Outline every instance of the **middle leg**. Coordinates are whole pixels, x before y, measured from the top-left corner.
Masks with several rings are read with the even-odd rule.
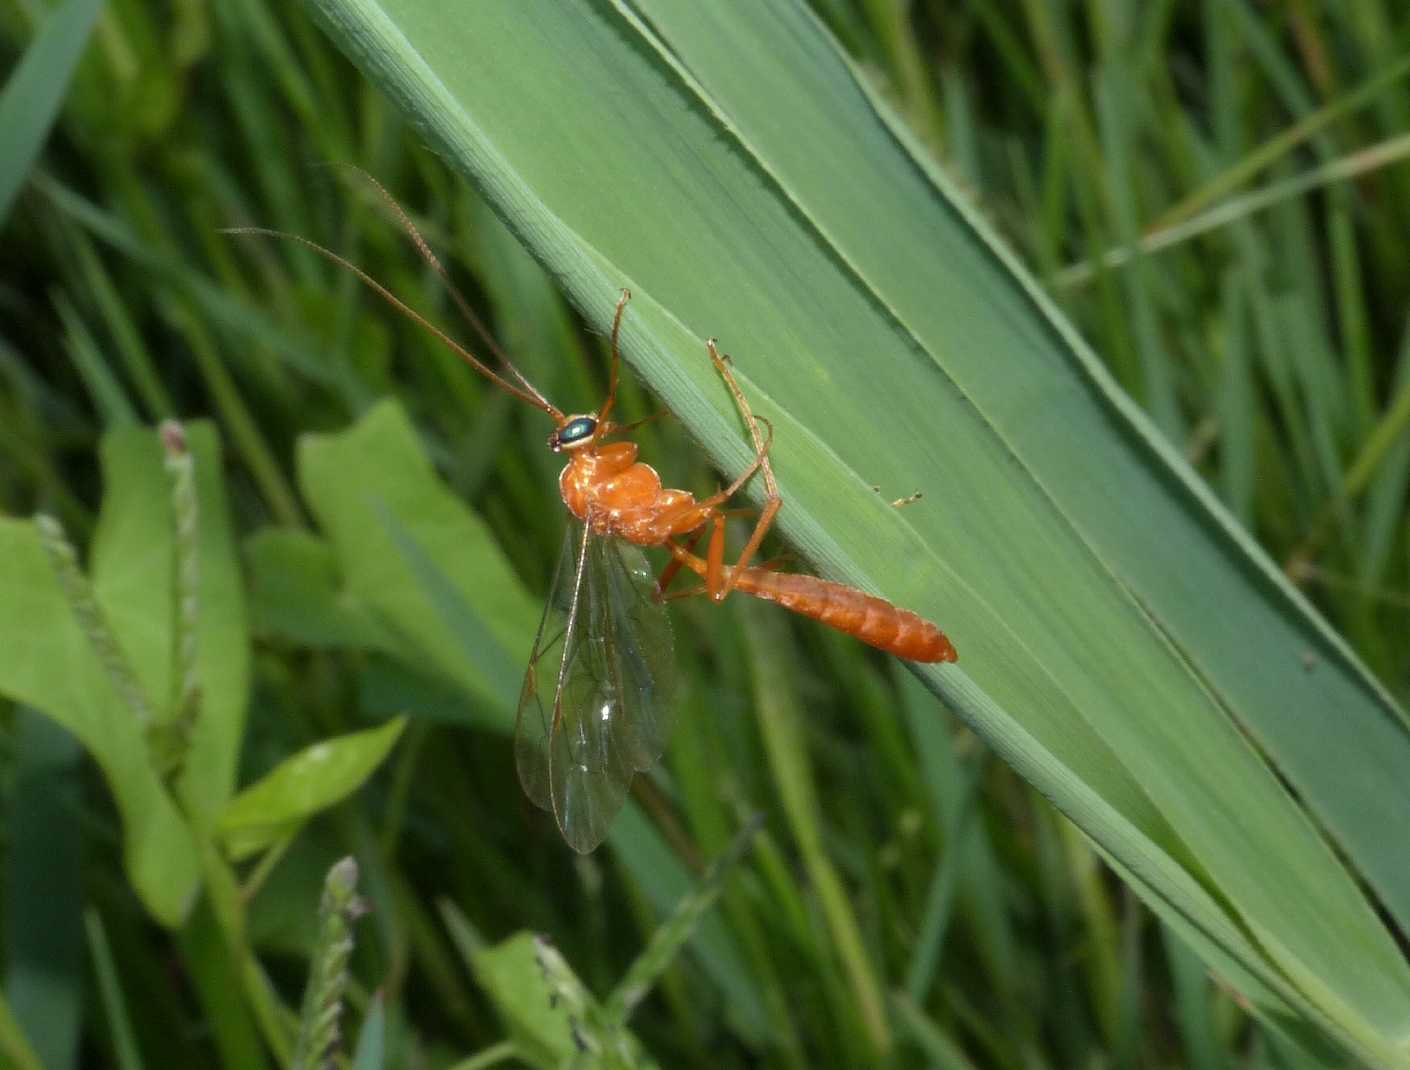
[[[668,545],[676,555],[666,566],[658,577],[657,584],[658,597],[664,597],[666,590],[675,577],[688,562],[677,553],[683,548],[670,541]],[[693,551],[706,531],[707,514],[690,534],[684,550],[687,557],[693,557]],[[757,511],[753,507],[727,510],[711,510],[716,515],[726,518],[753,514]]]

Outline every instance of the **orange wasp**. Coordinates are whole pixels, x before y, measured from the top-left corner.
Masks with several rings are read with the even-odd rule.
[[[672,718],[674,673],[673,640],[664,602],[704,594],[719,603],[734,590],[770,600],[904,659],[925,662],[956,661],[955,647],[934,624],[858,589],[812,576],[778,572],[773,562],[750,565],[783,503],[769,461],[773,427],[755,415],[713,338],[706,343],[708,355],[732,396],[756,448],[753,460],[728,487],[700,500],[688,491],[664,488],[656,470],[639,460],[636,443],[613,439],[639,426],[612,422],[620,365],[619,335],[630,292],[623,289],[612,320],[608,396],[595,413],[566,414],[549,402],[517,369],[488,334],[408,216],[383,188],[371,179],[427,262],[444,279],[457,305],[512,379],[506,379],[356,266],[306,238],[260,228],[230,228],[229,233],[260,234],[300,242],[353,273],[393,307],[423,327],[492,383],[546,413],[556,424],[546,444],[569,458],[559,478],[560,493],[571,519],[530,658],[517,711],[515,749],[519,779],[531,801],[552,813],[569,846],[588,853],[603,840],[635,774],[651,769],[662,755]],[[765,481],[766,497],[750,536],[733,564],[724,563],[727,503],[758,472]],[[658,577],[639,548],[663,547],[672,558]],[[682,568],[704,581],[689,590],[666,595],[666,589]],[[692,552],[708,528],[710,536],[704,559]]]

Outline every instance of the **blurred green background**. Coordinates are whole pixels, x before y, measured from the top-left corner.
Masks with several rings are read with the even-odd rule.
[[[601,853],[575,858],[517,786],[507,726],[525,653],[512,645],[544,594],[565,525],[541,418],[470,375],[436,343],[306,249],[222,236],[221,227],[260,223],[335,248],[443,325],[457,322],[446,292],[346,162],[370,172],[403,202],[501,343],[559,405],[591,409],[604,390],[604,339],[584,327],[492,214],[296,9],[248,0],[45,4],[0,0],[0,70],[13,71],[0,112],[0,511],[53,514],[81,549],[96,537],[101,494],[138,440],[117,439],[100,471],[99,438],[167,418],[212,420],[225,460],[193,432],[194,455],[222,472],[231,534],[240,546],[253,652],[237,783],[247,786],[303,747],[410,714],[396,746],[368,779],[356,774],[274,830],[255,819],[246,854],[275,848],[175,931],[157,926],[131,886],[111,794],[73,740],[20,702],[3,709],[4,981],[0,1058],[39,1066],[273,1066],[299,1057],[270,1041],[291,1026],[320,933],[318,906],[329,865],[352,853],[372,915],[355,922],[345,1032],[370,1021],[359,1055],[370,1066],[556,1065],[571,1058],[659,1066],[1192,1067],[1334,1065],[1258,1025],[1100,864],[1085,840],[981,747],[904,670],[843,637],[748,606],[683,604],[674,615],[684,692],[665,775],[643,789]],[[1409,20],[1396,4],[1156,0],[1133,15],[1120,3],[815,0],[817,14],[1055,297],[1121,382],[1401,701],[1406,699],[1410,557],[1404,493],[1410,468],[1410,167]],[[666,420],[641,431],[643,450],[671,484],[705,491],[717,479],[680,427]],[[345,483],[379,487],[431,527],[407,533],[339,498]],[[686,896],[756,810],[766,816],[714,901]],[[335,529],[368,543],[359,576],[335,578],[323,541]],[[621,1039],[623,975],[650,982],[621,1050],[594,1052]],[[430,591],[431,615],[377,602],[397,582]],[[628,373],[622,404],[628,418],[655,408]],[[1133,266],[1106,252],[1138,241],[1160,253]],[[526,930],[549,934],[557,952],[504,940]],[[390,547],[405,550],[402,575],[381,571]],[[608,1006],[587,1008],[575,977]],[[235,872],[202,860],[207,882]]]

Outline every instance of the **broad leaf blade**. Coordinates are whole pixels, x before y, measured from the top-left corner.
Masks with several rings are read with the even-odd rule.
[[[92,553],[93,588],[149,697],[163,716],[171,716],[173,629],[177,626],[173,587],[173,515],[170,478],[163,468],[163,453],[157,434],[149,429],[127,428],[106,435],[101,450],[106,492]],[[198,584],[197,650],[200,696],[199,711],[182,775],[182,800],[196,808],[204,821],[212,821],[232,792],[243,732],[249,673],[249,650],[242,581],[231,527],[220,443],[211,424],[197,420],[184,429],[194,465],[197,496]]]
[[[928,682],[1140,880],[1139,887],[1196,925],[1229,933],[1245,966],[1363,1052],[1382,1052],[1410,1023],[1410,970],[1349,876],[1242,734],[1249,729],[1369,875],[1398,918],[1410,918],[1410,869],[1386,838],[1403,826],[1410,747],[1399,713],[1149,427],[971,213],[964,211],[865,93],[829,40],[801,8],[641,3],[632,8],[482,3],[449,19],[427,0],[321,0],[338,38],[478,184],[593,318],[603,321],[621,284],[637,292],[623,331],[628,356],[729,472],[742,467],[748,450],[703,354],[703,337],[721,336],[757,409],[774,421],[785,533],[820,567],[932,616],[956,639],[960,669],[927,670]],[[868,489],[875,483],[896,495],[923,489],[926,503],[895,514]],[[1350,769],[1369,771],[1364,787],[1345,784]]]
[[[372,609],[399,641],[408,663],[424,666],[487,700],[509,730],[522,675],[525,636],[531,636],[539,609],[518,584],[486,527],[436,477],[403,411],[389,401],[373,408],[357,425],[337,435],[307,436],[299,446],[299,473],[305,495],[338,556],[347,589],[359,603]],[[466,592],[475,592],[477,616],[457,611]]]
[[[198,868],[193,841],[173,801],[150,765],[145,737],[132,713],[114,690],[101,661],[78,624],[32,522],[0,519],[0,621],[0,646],[7,654],[0,662],[0,693],[37,709],[72,732],[100,766],[122,815],[124,857],[128,878],[148,910],[162,923],[174,927],[183,919],[197,888]]]

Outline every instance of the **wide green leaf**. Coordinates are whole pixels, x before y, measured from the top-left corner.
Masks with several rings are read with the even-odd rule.
[[[404,661],[451,680],[488,702],[494,716],[506,728],[511,724],[527,652],[525,643],[537,622],[539,610],[517,582],[485,525],[438,480],[401,408],[388,401],[373,408],[356,426],[336,435],[307,436],[300,442],[299,473],[305,496],[337,555],[347,593],[372,611],[395,639]],[[457,613],[465,592],[475,592],[477,614]]]
[[[127,428],[105,436],[101,452],[107,488],[92,552],[93,590],[119,637],[139,679],[161,717],[174,716],[174,631],[177,627],[174,585],[172,491],[158,435],[149,429]],[[197,497],[198,588],[196,645],[200,706],[179,784],[183,801],[204,824],[212,823],[233,790],[244,725],[249,676],[249,644],[245,616],[243,584],[230,523],[220,443],[211,424],[200,420],[184,428],[194,465]]]
[[[155,918],[167,925],[179,924],[190,904],[199,879],[194,844],[172,799],[150,763],[145,735],[123,699],[118,695],[100,657],[77,622],[33,523],[0,519],[0,620],[0,648],[7,654],[0,662],[0,690],[10,699],[32,706],[74,733],[101,768],[123,818],[123,850],[129,880]]]
[[[130,880],[152,914],[166,925],[181,921],[196,889],[198,870],[191,834],[152,761],[146,730],[127,695],[120,694],[104,656],[75,615],[34,524],[0,520],[0,645],[8,654],[0,663],[0,691],[49,715],[74,734],[102,768],[123,815],[125,856]],[[175,715],[172,655],[177,625],[171,484],[163,465],[163,449],[155,431],[132,427],[110,433],[100,445],[106,492],[92,551],[92,595],[154,725]],[[176,787],[190,816],[209,823],[231,792],[242,732],[248,675],[248,658],[240,577],[230,533],[219,443],[210,424],[194,423],[185,432],[195,470],[197,509],[197,670],[200,705]]]
[[[395,645],[383,635],[368,612],[341,588],[337,560],[332,547],[324,540],[306,531],[265,528],[245,541],[245,554],[250,576],[252,623],[257,633],[315,647],[347,646],[373,648]]]
[[[1410,919],[1410,865],[1394,840],[1409,818],[1410,740],[1402,714],[1131,404],[1030,280],[859,79],[824,30],[800,4],[739,5],[657,0],[589,6],[503,0],[447,11],[432,0],[315,0],[337,39],[477,185],[594,322],[605,324],[619,287],[634,289],[623,336],[629,359],[727,472],[747,460],[745,441],[704,355],[703,338],[720,335],[753,402],[777,429],[775,461],[787,503],[779,527],[820,571],[872,589],[938,620],[956,640],[960,666],[925,670],[926,682],[1120,863],[1142,894],[1256,979],[1269,1014],[1291,1005],[1368,1059],[1389,1059],[1410,1032],[1410,969],[1317,824],[1330,834],[1402,926]],[[870,489],[879,484],[887,498],[922,489],[925,501],[898,513]]]

